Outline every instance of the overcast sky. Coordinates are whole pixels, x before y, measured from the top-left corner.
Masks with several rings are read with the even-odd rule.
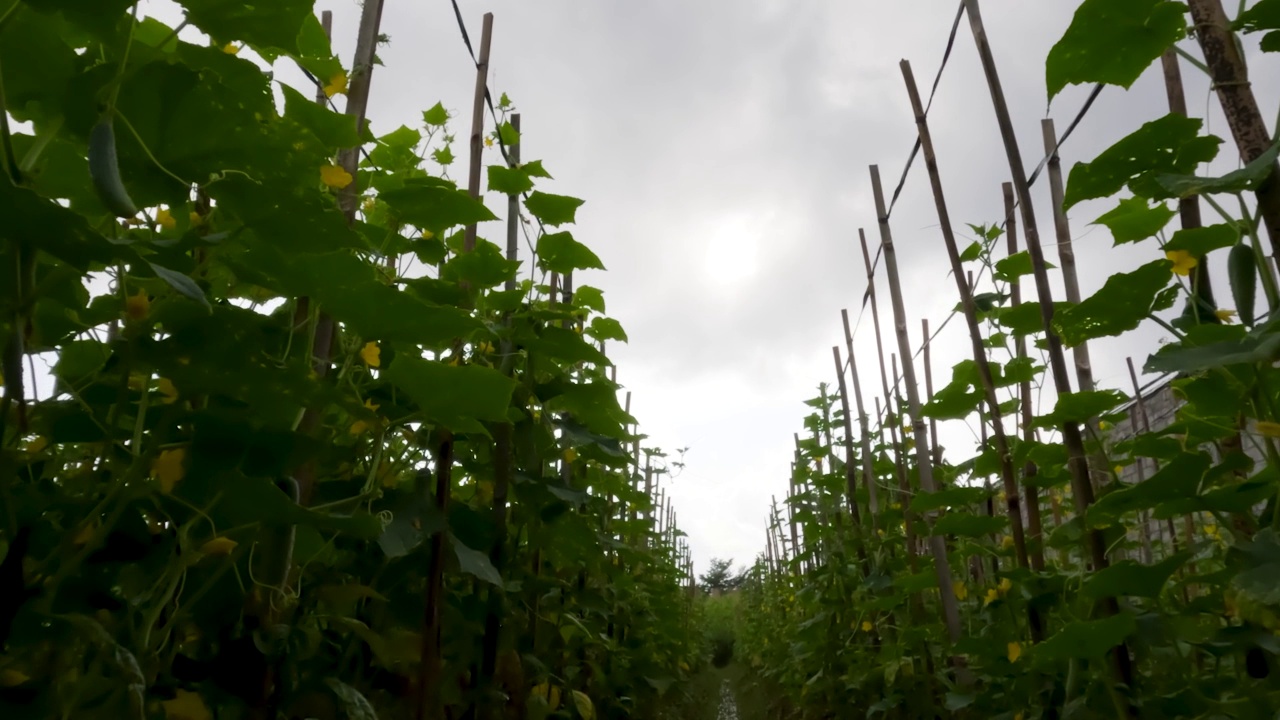
[[[586,199],[573,234],[595,250],[609,269],[574,278],[605,289],[609,314],[623,322],[631,342],[608,347],[645,433],[669,450],[688,446],[685,471],[668,486],[700,572],[714,556],[747,563],[763,546],[764,522],[771,495],[785,496],[793,440],[820,382],[835,382],[830,347],[843,344],[840,309],[857,316],[865,279],[856,231],[879,242],[867,166],[878,163],[888,192],[896,183],[917,132],[897,63],[908,58],[926,96],[942,55],[958,0],[908,0],[900,2],[616,0],[459,0],[466,23],[478,44],[482,13],[495,13],[490,88],[510,95],[523,117],[523,159],[541,159],[556,180],[539,188]],[[440,101],[457,116],[455,153],[464,156],[475,73],[448,0],[386,0],[381,30],[391,38],[373,75],[369,115],[375,135],[420,123],[421,111]],[[966,20],[929,116],[954,228],[1001,221],[1008,165]],[[985,0],[982,9],[1029,171],[1043,155],[1040,121],[1048,112],[1063,132],[1090,88],[1069,88],[1047,107],[1043,60],[1070,22],[1077,0]],[[923,164],[917,161],[892,218],[913,342],[918,344],[920,317],[937,327],[957,301]],[[1062,151],[1064,167],[1089,159],[1143,123],[1168,113],[1158,62],[1128,92],[1108,87]],[[1089,224],[1115,204],[1106,201],[1073,207],[1071,218],[1084,295],[1097,290],[1111,272],[1133,269],[1161,255],[1154,242],[1114,249],[1108,230]],[[1162,334],[1146,325],[1139,332],[1093,345],[1095,375],[1103,386],[1128,389],[1124,358],[1131,355],[1140,366]],[[1223,174],[1239,164],[1229,132],[1202,74],[1183,63],[1191,114],[1209,117],[1209,131],[1227,140],[1218,160],[1200,174]],[[358,0],[320,0],[315,7],[334,11],[334,47],[349,68],[360,11]],[[1278,105],[1277,61],[1253,51],[1250,37],[1252,84],[1269,123]],[[951,366],[970,352],[962,320],[945,330],[933,352],[936,385],[948,382]],[[870,316],[857,330],[856,346],[865,392],[879,387]],[[944,423],[939,435],[956,462],[970,454],[974,436],[963,423]],[[1055,259],[1047,182],[1033,188],[1046,254]],[[1215,274],[1220,305],[1231,306],[1221,266]],[[300,77],[279,62],[276,77],[301,86]],[[491,223],[480,231],[501,242],[503,224]],[[149,3],[169,22],[177,15],[160,3]],[[882,311],[888,313],[888,291],[881,274]],[[507,204],[495,198],[489,204],[501,216]],[[882,318],[892,346],[891,318]]]

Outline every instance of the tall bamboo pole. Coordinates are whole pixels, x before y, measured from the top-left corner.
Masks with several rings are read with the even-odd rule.
[[[1025,239],[1032,262],[1054,386],[1060,397],[1072,392],[1063,352],[1062,342],[1053,325],[1054,303],[1025,168],[977,0],[963,0],[991,96],[1022,215]],[[1072,479],[1073,495],[1078,515],[1084,517],[1094,500],[1085,454],[1084,442],[1077,423],[1067,420],[1061,428]],[[1128,645],[1123,641],[1110,652],[1117,683],[1134,693],[1134,675]],[[1101,530],[1092,530],[1086,535],[1094,571],[1100,571],[1109,566],[1106,544]],[[1103,616],[1112,616],[1120,611],[1116,597],[1104,597],[1098,605]],[[1130,700],[1122,703],[1125,714],[1136,715],[1136,710]]]
[[[872,165],[870,170],[887,276],[890,286],[892,306],[899,353],[902,358],[903,377],[914,434],[920,485],[925,492],[937,492],[929,449],[930,439],[922,411],[907,331],[905,308],[898,273],[896,254],[889,225],[877,166]],[[940,535],[930,534],[928,544],[932,552],[945,622],[951,642],[959,642],[961,635],[960,617],[944,541]],[[957,672],[957,681],[967,685],[971,680],[963,657],[952,654],[951,663]],[[926,523],[931,525],[935,510],[926,514]]]
[[[853,393],[858,414],[862,461],[863,482],[868,493],[869,511],[873,530],[878,528],[877,515],[879,511],[878,497],[870,439],[868,420],[864,404],[855,353],[853,347],[853,339],[847,310],[843,309],[841,311],[846,347],[849,359],[850,374],[853,382]]]

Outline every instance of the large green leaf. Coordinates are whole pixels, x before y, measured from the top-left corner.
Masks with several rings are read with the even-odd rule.
[[[1246,34],[1258,32],[1265,32],[1261,45],[1262,50],[1268,52],[1275,52],[1280,51],[1280,8],[1280,0],[1260,0],[1236,18],[1235,26]]]
[[[1048,428],[1059,427],[1069,422],[1084,423],[1117,407],[1127,399],[1125,395],[1115,390],[1098,390],[1094,391],[1074,392],[1058,396],[1053,412],[1034,419],[1035,426]]]
[[[195,25],[219,42],[239,40],[264,49],[273,49],[295,54],[299,52],[298,39],[305,21],[314,14],[314,0],[273,0],[268,3],[243,3],[224,0],[177,0],[187,11],[187,17]]]
[[[1146,198],[1133,197],[1121,200],[1116,208],[1099,217],[1095,222],[1106,227],[1111,231],[1115,245],[1139,241],[1153,236],[1160,232],[1177,213],[1162,202],[1151,206]]]
[[[1190,373],[1214,368],[1273,361],[1280,357],[1280,332],[1269,324],[1242,336],[1241,326],[1199,326],[1189,333],[1182,343],[1167,345],[1148,358],[1143,371],[1154,373]]]
[[[280,85],[285,98],[285,115],[315,135],[318,140],[334,150],[354,147],[360,144],[360,139],[353,116],[335,112],[307,98],[291,87],[282,83]]]
[[[1138,628],[1133,615],[1122,612],[1111,617],[1098,620],[1071,622],[1057,633],[1035,647],[1033,651],[1035,659],[1046,661],[1062,661],[1072,659],[1093,659],[1101,657],[1114,647],[1120,644]]]
[[[1210,465],[1210,460],[1205,453],[1185,453],[1175,460],[1166,464],[1155,474],[1143,482],[1106,493],[1089,509],[1087,515],[1088,525],[1092,527],[1105,527],[1114,524],[1126,513],[1151,508],[1170,500],[1194,496],[1203,477]]]
[[[1216,155],[1222,140],[1212,136],[1200,137],[1201,120],[1177,114],[1170,114],[1146,124],[1110,147],[1089,163],[1077,163],[1070,172],[1065,192],[1064,209],[1068,209],[1081,201],[1110,196],[1128,185],[1137,194],[1150,197],[1155,193],[1142,193],[1140,189],[1159,189],[1151,178],[1160,173],[1183,173],[1191,171],[1200,163],[1212,160]]]
[[[568,412],[575,421],[592,432],[611,437],[622,437],[625,425],[632,423],[634,419],[623,410],[617,401],[617,387],[611,383],[597,381],[569,386],[553,397],[548,398],[544,403],[547,410],[551,412]]]
[[[1111,275],[1101,289],[1075,306],[1063,309],[1055,313],[1054,324],[1065,346],[1072,347],[1096,338],[1120,335],[1136,328],[1151,315],[1157,296],[1169,283],[1172,276],[1171,263],[1163,258],[1142,266],[1135,271]]]
[[[1173,197],[1185,198],[1199,195],[1253,192],[1273,173],[1280,148],[1280,142],[1273,145],[1244,167],[1217,178],[1207,178],[1189,175],[1171,174],[1163,174],[1156,176],[1155,181],[1157,185]]]
[[[379,193],[379,199],[387,203],[401,220],[420,228],[437,232],[456,226],[473,224],[498,218],[479,200],[474,199],[464,190],[438,185],[415,184]]]
[[[1049,52],[1046,62],[1046,80],[1050,100],[1069,84],[1102,82],[1129,88],[1155,59],[1161,56],[1168,47],[1184,35],[1186,6],[1170,0],[1085,0],[1077,9],[1072,22],[1063,36]]]
[[[945,489],[932,493],[921,492],[916,494],[909,506],[913,512],[920,513],[941,508],[958,507],[967,507],[986,500],[993,493],[982,487],[970,487],[958,486]]]
[[[994,516],[979,515],[955,511],[947,513],[934,524],[934,533],[940,535],[954,535],[960,537],[981,537],[1002,531],[1008,525],[1008,518],[1000,515]]]
[[[471,365],[454,366],[401,354],[383,371],[383,376],[409,395],[428,419],[454,429],[474,428],[475,421],[506,421],[512,393],[517,383],[493,368]]]
[[[498,571],[493,565],[487,555],[482,552],[468,547],[459,540],[451,536],[451,542],[462,571],[499,588],[503,587],[502,579]]]
[[[1165,246],[1166,252],[1179,251],[1185,251],[1198,258],[1203,258],[1212,251],[1229,247],[1237,243],[1240,233],[1239,229],[1233,225],[1225,224],[1217,224],[1204,227],[1179,229]]]
[[[604,265],[595,253],[572,237],[568,231],[542,235],[537,242],[537,253],[540,265],[546,270],[563,274],[579,269],[605,269]]]
[[[585,202],[577,198],[543,193],[535,190],[528,198],[525,204],[528,211],[547,225],[556,226],[575,222],[576,210]]]
[[[1131,560],[1123,560],[1089,576],[1080,591],[1087,597],[1095,598],[1129,596],[1157,598],[1168,580],[1176,570],[1190,559],[1190,553],[1185,551],[1169,557],[1154,565],[1147,565]]]

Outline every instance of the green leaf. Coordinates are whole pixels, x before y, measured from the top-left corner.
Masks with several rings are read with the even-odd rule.
[[[575,307],[587,308],[603,314],[606,310],[603,292],[597,288],[583,285],[576,288],[573,293],[573,303]]]
[[[569,364],[584,362],[602,365],[608,364],[608,359],[577,332],[556,326],[550,325],[541,329],[539,336],[526,338],[522,344],[534,355]]]
[[[517,261],[508,261],[503,251],[493,243],[480,239],[471,252],[464,252],[456,255],[445,264],[442,270],[441,279],[447,280],[468,282],[474,287],[488,288],[497,286],[516,275],[521,264]]]
[[[422,345],[431,348],[439,348],[482,327],[479,321],[457,307],[428,304],[407,293],[386,285],[378,271],[349,252],[287,255],[267,246],[258,246],[233,264],[239,276],[275,291],[282,296],[309,296],[336,319],[347,324],[360,336]]]
[[[983,487],[972,487],[956,486],[931,493],[921,492],[916,494],[909,507],[913,512],[920,513],[942,508],[963,507],[968,507],[984,501],[993,494]]]
[[[1068,422],[1084,423],[1115,408],[1128,400],[1125,395],[1115,390],[1099,390],[1093,391],[1067,393],[1058,397],[1053,412],[1035,419],[1034,426],[1047,428],[1060,427]]]
[[[606,269],[595,253],[572,237],[568,231],[542,235],[538,241],[536,250],[540,266],[549,271],[564,274],[576,269]]]
[[[112,244],[91,228],[84,218],[75,212],[40,197],[26,188],[17,187],[8,181],[0,183],[0,217],[5,218],[0,224],[0,238],[21,245],[37,247],[82,272],[88,271],[93,264],[111,265],[115,260],[129,258],[133,254],[128,248]]]
[[[1117,522],[1124,514],[1154,507],[1166,501],[1195,495],[1200,482],[1210,465],[1209,457],[1203,453],[1184,453],[1175,460],[1168,463],[1146,481],[1106,493],[1087,511],[1087,520],[1090,527],[1107,527]]]
[[[191,278],[184,274],[161,266],[154,263],[148,263],[149,267],[154,271],[156,275],[184,296],[197,302],[207,309],[212,308],[203,290]]]
[[[922,409],[925,416],[939,420],[964,418],[976,411],[983,400],[983,393],[977,390],[981,383],[976,364],[973,360],[962,360],[953,367],[953,377],[949,384],[941,389],[926,403]]]
[[[1076,11],[1072,22],[1063,36],[1051,49],[1046,60],[1046,82],[1050,101],[1068,84],[1094,83],[1099,82],[1129,88],[1155,59],[1159,58],[1173,43],[1182,38],[1185,31],[1185,5],[1168,0],[1085,0]]]
[[[474,425],[475,420],[497,422],[506,420],[512,393],[517,383],[493,368],[471,365],[454,366],[401,354],[383,372],[383,376],[409,395],[428,419],[456,429]]]
[[[1167,345],[1148,358],[1144,366],[1144,373],[1191,373],[1214,368],[1273,361],[1280,357],[1280,335],[1275,328],[1262,327],[1240,338],[1240,326],[1199,326],[1179,344]]]
[[[1103,225],[1111,231],[1115,245],[1143,240],[1159,233],[1177,213],[1169,208],[1163,202],[1149,207],[1149,201],[1143,198],[1132,197],[1120,201],[1117,207],[1096,219],[1094,223]]]
[[[1072,622],[1057,633],[1033,648],[1032,652],[1037,660],[1051,661],[1062,661],[1072,659],[1094,659],[1103,656],[1112,648],[1122,643],[1126,638],[1137,630],[1137,624],[1132,615],[1122,612],[1109,618],[1098,620]]]
[[[535,190],[528,198],[525,203],[527,210],[547,225],[556,226],[575,222],[576,210],[585,202],[577,198],[543,193]]]
[[[1164,248],[1166,252],[1183,250],[1198,258],[1203,258],[1213,251],[1235,245],[1240,235],[1239,230],[1236,226],[1227,224],[1217,224],[1204,227],[1177,230]]]
[[[1128,185],[1136,194],[1149,197],[1158,193],[1138,191],[1141,189],[1160,191],[1153,181],[1141,183],[1161,173],[1183,173],[1191,171],[1200,163],[1210,161],[1216,156],[1222,140],[1214,136],[1199,137],[1202,120],[1176,114],[1170,114],[1146,124],[1110,147],[1089,163],[1077,163],[1070,172],[1065,192],[1064,211],[1084,200],[1110,196]]]
[[[357,132],[354,117],[329,110],[326,106],[319,105],[288,85],[279,83],[285,99],[285,116],[308,130],[324,145],[335,150],[354,147],[360,144],[360,138]]]
[[[1261,0],[1237,17],[1234,26],[1246,34],[1262,31],[1266,31],[1261,43],[1261,49],[1265,52],[1273,52],[1280,51],[1280,32],[1276,32],[1280,27],[1280,1],[1274,0]]]
[[[1085,582],[1081,589],[1081,593],[1088,597],[1096,599],[1107,597],[1131,596],[1157,598],[1171,575],[1190,558],[1190,553],[1186,551],[1168,557],[1156,565],[1147,565],[1131,560],[1122,560],[1101,571],[1094,572]]]
[[[549,179],[553,179],[551,175],[545,170],[540,160],[529,161],[520,164],[519,169],[528,176]]]
[[[1198,195],[1219,194],[1231,194],[1255,191],[1271,175],[1280,151],[1280,142],[1273,145],[1246,166],[1218,178],[1205,178],[1191,175],[1173,174],[1161,174],[1155,177],[1155,182],[1173,197],[1184,198]]]
[[[995,263],[996,271],[994,277],[1005,282],[1014,282],[1020,277],[1033,274],[1034,270],[1031,258],[1027,251],[1023,251],[1002,259]]]
[[[533,190],[534,184],[527,174],[518,169],[513,169],[503,166],[494,165],[487,168],[488,176],[488,186],[490,191],[511,195],[517,195]]]
[[[1072,347],[1096,338],[1120,335],[1136,328],[1151,314],[1158,295],[1169,283],[1172,276],[1171,264],[1167,260],[1161,259],[1149,263],[1132,272],[1112,275],[1097,292],[1077,305],[1056,312],[1053,322],[1065,346]]]
[[[187,11],[187,19],[221,44],[237,39],[261,48],[278,50],[292,54],[299,54],[298,39],[304,24],[314,11],[314,0],[274,0],[269,3],[241,3],[222,0],[177,0]]]
[[[468,547],[455,537],[450,536],[451,542],[462,571],[499,588],[503,588],[502,578],[485,553]]]
[[[623,342],[628,342],[628,337],[619,321],[611,318],[601,317],[594,317],[586,330],[587,334],[599,340],[615,340]]]
[[[982,537],[1002,531],[1008,523],[1008,518],[1003,516],[996,516],[978,515],[955,511],[947,513],[934,524],[934,533],[938,535],[954,535],[960,537]]]
[[[441,102],[438,102],[428,110],[423,112],[423,123],[429,126],[438,127],[445,125],[450,118],[448,111],[443,106]]]
[[[480,200],[473,198],[464,190],[436,185],[408,185],[402,188],[379,193],[379,198],[387,203],[401,220],[420,228],[438,232],[454,226],[471,224],[498,219]]]
[[[548,412],[565,412],[570,414],[575,421],[592,432],[609,437],[623,437],[625,425],[632,423],[636,420],[625,412],[618,403],[616,386],[612,383],[598,382],[590,382],[568,387],[558,394],[546,400],[544,406]]]
[[[345,716],[351,720],[379,720],[376,711],[368,699],[358,690],[334,678],[330,677],[325,679],[326,684],[338,699],[345,712]]]
[[[499,136],[503,143],[508,146],[518,145],[520,141],[520,134],[510,122],[504,122],[498,129]]]
[[[1040,303],[1034,302],[1024,302],[1015,307],[1008,307],[1000,309],[996,318],[999,325],[1009,329],[1014,336],[1024,336],[1043,331],[1044,327]],[[1058,311],[1065,307],[1065,304],[1059,304]]]
[[[961,262],[969,262],[978,259],[981,255],[983,248],[982,243],[975,241],[965,248],[965,249],[961,254]]]

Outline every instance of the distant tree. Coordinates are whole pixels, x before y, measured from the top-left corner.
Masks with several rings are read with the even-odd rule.
[[[718,590],[723,592],[734,590],[740,587],[746,578],[745,573],[740,570],[735,573],[732,559],[713,558],[708,571],[700,576],[699,581],[702,588],[706,591]]]

